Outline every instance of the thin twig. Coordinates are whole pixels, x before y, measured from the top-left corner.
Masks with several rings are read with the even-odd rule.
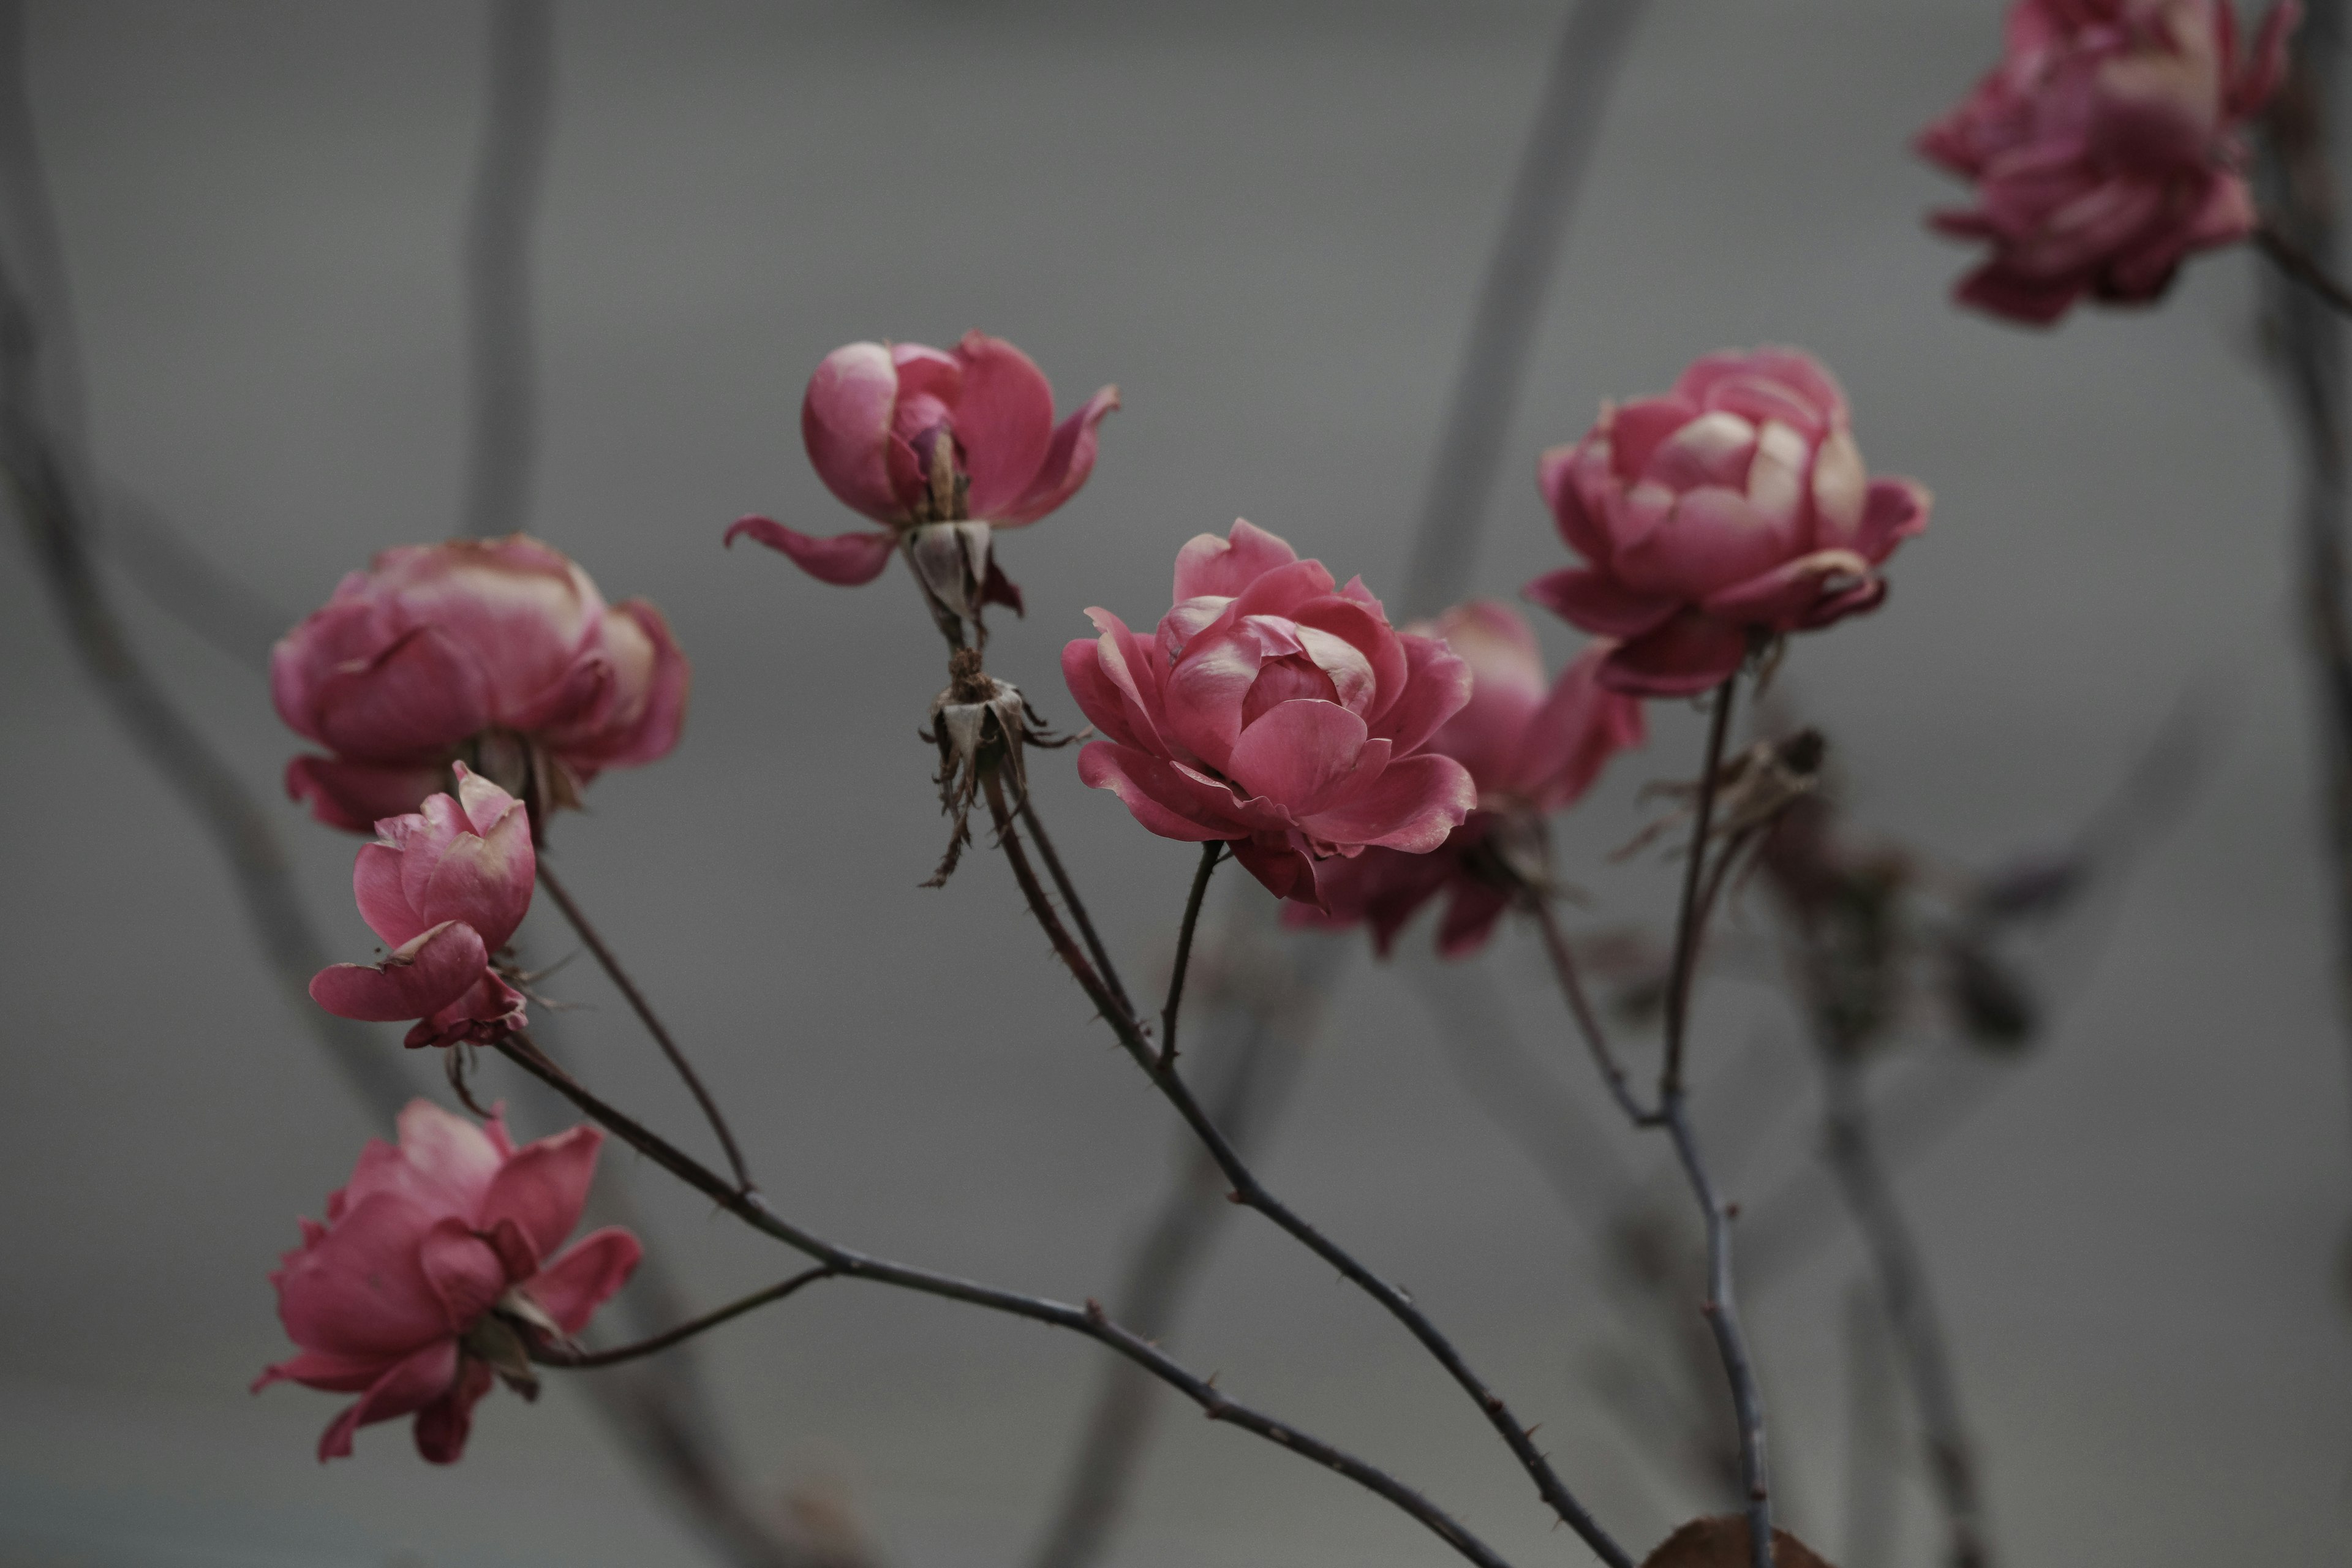
[[[1232,1200],[1263,1214],[1397,1318],[1473,1399],[1531,1478],[1544,1500],[1612,1568],[1632,1568],[1633,1560],[1571,1493],[1503,1399],[1477,1376],[1453,1344],[1402,1289],[1380,1278],[1276,1197],[1256,1177],[1231,1142],[1202,1110],[1172,1062],[1162,1065],[1138,1019],[1121,1005],[1064,926],[1031,867],[998,778],[992,770],[983,780],[998,837],[1022,892],[1062,961],[1111,1026],[1120,1043],[1202,1142],[1233,1187]]]
[[[898,1263],[836,1245],[782,1218],[758,1192],[740,1189],[591,1090],[538,1050],[526,1031],[517,1031],[493,1043],[495,1049],[561,1094],[614,1135],[752,1228],[782,1243],[841,1277],[883,1284],[1034,1321],[1081,1334],[1136,1363],[1192,1400],[1211,1418],[1241,1427],[1314,1461],[1388,1500],[1481,1568],[1507,1568],[1504,1559],[1445,1512],[1387,1473],[1293,1426],[1231,1400],[1144,1338],[1114,1322],[1094,1302],[1081,1308]]]
[[[1893,1560],[1892,1542],[1897,1522],[1900,1475],[1895,1462],[1901,1443],[1895,1386],[1883,1310],[1873,1291],[1858,1280],[1849,1288],[1844,1305],[1847,1385],[1844,1520],[1841,1568],[1885,1568]]]
[[[553,8],[551,0],[490,0],[484,88],[484,113],[464,251],[470,412],[461,532],[479,537],[518,531],[526,521],[538,443],[529,244],[540,201],[552,110]]]
[[[722,1112],[674,1038],[542,856],[537,866],[538,879],[554,900],[563,915],[628,1003],[698,1103],[721,1145],[739,1186],[750,1191],[754,1185],[739,1146]]]
[[[1681,1094],[1689,1000],[1705,907],[1699,896],[1717,785],[1738,677],[1737,670],[1717,689],[1694,814],[1693,830],[1678,916],[1674,957],[1664,1003],[1664,1052],[1660,1100]]]
[[[1402,602],[1412,615],[1433,614],[1461,595],[1466,583],[1501,456],[1538,334],[1535,329],[1599,132],[1608,94],[1643,8],[1643,0],[1577,0],[1563,24],[1512,186],[1509,204],[1483,280],[1422,508]]]
[[[1954,1568],[1989,1568],[1992,1556],[1985,1530],[1978,1471],[1944,1338],[1927,1286],[1925,1268],[1874,1144],[1860,1064],[1852,1053],[1824,1049],[1824,1150],[1863,1240],[1921,1426],[1928,1467],[1947,1522],[1948,1561]]]
[[[1028,828],[1050,878],[1070,912],[1087,952],[1123,1008],[1134,1010],[1087,910],[1076,895],[1074,886],[1032,805],[1029,793],[1024,790],[1016,806],[1022,820]]]
[[[768,1288],[646,1339],[599,1351],[584,1351],[556,1344],[541,1343],[530,1346],[531,1359],[538,1363],[569,1369],[600,1368],[618,1364],[659,1352],[759,1308],[782,1300],[806,1286],[837,1275],[830,1266],[819,1265]]]
[[[1657,1110],[1643,1106],[1631,1089],[1628,1076],[1617,1058],[1583,986],[1571,949],[1548,901],[1539,890],[1531,890],[1522,902],[1537,923],[1570,1014],[1611,1094],[1625,1115],[1637,1126],[1651,1126],[1660,1119]]]
[[[1702,1210],[1706,1229],[1708,1298],[1702,1309],[1715,1339],[1729,1383],[1740,1439],[1740,1474],[1754,1568],[1772,1568],[1771,1512],[1761,1394],[1745,1345],[1734,1289],[1729,1212],[1714,1191],[1689,1122],[1685,1094],[1678,1089],[1664,1094],[1659,1110],[1693,1194]]]
[[[2348,291],[2315,258],[2277,227],[2266,222],[2255,228],[2252,237],[2258,248],[2287,276],[2309,289],[2339,315],[2352,315],[2352,291]]]
[[[1158,1063],[1163,1071],[1171,1068],[1176,1060],[1178,1018],[1197,924],[1210,879],[1225,847],[1221,840],[1204,844],[1182,916],[1169,986],[1162,1012],[1162,1034]],[[1034,829],[1034,817],[1028,817]],[[1079,907],[1073,904],[1074,915]]]

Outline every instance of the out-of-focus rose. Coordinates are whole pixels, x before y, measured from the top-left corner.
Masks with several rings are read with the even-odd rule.
[[[321,1461],[350,1455],[357,1427],[415,1414],[415,1443],[426,1460],[450,1464],[462,1455],[474,1406],[499,1375],[528,1395],[536,1391],[529,1354],[532,1336],[574,1336],[637,1266],[642,1248],[627,1230],[607,1227],[562,1247],[580,1219],[603,1136],[585,1125],[516,1150],[498,1116],[480,1127],[419,1099],[400,1114],[398,1146],[370,1141],[347,1185],[328,1199],[326,1224],[302,1220],[303,1240],[269,1277],[278,1294],[280,1319],[300,1353],[265,1371],[254,1389],[282,1380],[360,1397],[329,1425],[318,1447]]]
[[[1100,637],[1066,645],[1062,668],[1074,698],[1102,736],[1080,755],[1079,774],[1088,786],[1113,790],[1143,826],[1167,838],[1231,842],[1235,858],[1277,896],[1321,904],[1321,879],[1336,865],[1377,846],[1420,854],[1436,848],[1475,805],[1475,788],[1462,763],[1425,749],[1430,737],[1470,699],[1469,668],[1433,637],[1396,632],[1360,578],[1339,588],[1319,561],[1301,561],[1281,539],[1238,521],[1225,540],[1203,533],[1182,547],[1175,566],[1174,605],[1148,641],[1102,608],[1088,609]]]
[[[1816,628],[1879,604],[1886,589],[1878,569],[1901,540],[1924,529],[1930,500],[1923,487],[1904,479],[1870,479],[1850,429],[1845,395],[1824,367],[1795,349],[1711,353],[1691,364],[1667,395],[1605,407],[1583,440],[1543,454],[1538,480],[1563,541],[1588,563],[1531,582],[1526,595],[1590,633],[1622,640],[1601,665],[1600,681],[1615,690],[1663,697],[1704,691],[1737,671],[1754,635]]]
[[[1479,806],[1436,852],[1418,856],[1375,848],[1330,870],[1323,879],[1326,912],[1294,905],[1286,914],[1292,923],[1328,927],[1368,924],[1380,954],[1386,956],[1397,932],[1432,897],[1449,896],[1436,944],[1445,957],[1462,956],[1484,945],[1497,921],[1541,867],[1515,864],[1514,851],[1540,842],[1541,818],[1580,799],[1613,753],[1642,745],[1647,732],[1639,700],[1602,687],[1598,671],[1615,645],[1603,640],[1586,648],[1547,689],[1538,645],[1523,619],[1507,605],[1476,601],[1448,610],[1433,624],[1406,629],[1434,634],[1469,664],[1475,677],[1470,701],[1433,734],[1428,748],[1461,761],[1477,785]]]
[[[2042,325],[2054,321],[2084,294],[2109,302],[2142,302],[2159,297],[2189,254],[2245,238],[2258,220],[2243,173],[2247,151],[2240,130],[2262,107],[2282,78],[2286,37],[2300,14],[2294,0],[2273,5],[2249,59],[2238,62],[2235,16],[2229,0],[2019,0],[2008,16],[2003,58],[1963,102],[1920,134],[1916,146],[1925,156],[1978,186],[1975,208],[1934,214],[1932,225],[1948,235],[1989,242],[1991,255],[1957,286],[1958,299],[1996,314]]]
[[[1011,343],[973,331],[949,353],[916,343],[854,342],[829,354],[809,382],[801,419],[805,447],[822,480],[845,504],[886,528],[819,539],[760,516],[740,520],[727,531],[728,542],[743,533],[784,553],[811,574],[827,583],[857,586],[877,577],[903,541],[928,586],[958,614],[968,615],[986,601],[1021,607],[1019,594],[992,563],[987,530],[1031,523],[1064,504],[1085,483],[1096,461],[1098,423],[1119,404],[1116,386],[1104,386],[1078,411],[1056,425],[1051,385],[1034,362]],[[968,589],[955,580],[970,573]]]
[[[273,699],[282,721],[333,754],[294,758],[285,773],[288,791],[327,824],[360,832],[449,786],[451,763],[463,760],[529,801],[541,820],[552,807],[576,804],[576,791],[604,768],[651,763],[675,746],[687,704],[690,671],[658,610],[641,599],[608,607],[583,570],[546,543],[520,535],[390,549],[342,581],[329,602],[276,645],[271,673]]]
[[[354,893],[362,917],[392,952],[380,965],[334,964],[318,973],[309,987],[313,999],[332,1014],[362,1021],[419,1020],[405,1037],[411,1048],[495,1038],[523,1023],[526,1000],[491,968],[490,958],[509,941],[528,909],[535,882],[536,860],[525,806],[506,792],[457,763],[457,796],[432,795],[420,812],[377,822],[380,839],[359,849],[353,874]]]

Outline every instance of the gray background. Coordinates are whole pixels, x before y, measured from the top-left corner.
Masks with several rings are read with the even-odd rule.
[[[768,1190],[848,1242],[1071,1299],[1108,1290],[1172,1148],[1164,1113],[1084,1006],[1019,909],[1008,875],[977,855],[945,892],[919,892],[941,837],[913,736],[940,679],[938,646],[897,574],[857,592],[827,589],[719,531],[748,510],[823,532],[852,521],[820,489],[798,449],[802,384],[828,349],[856,336],[946,342],[971,325],[1013,338],[1045,366],[1066,404],[1114,379],[1125,406],[1091,486],[1003,552],[1032,606],[991,649],[1000,671],[1066,721],[1053,655],[1090,603],[1148,623],[1163,605],[1173,550],[1237,513],[1377,587],[1391,582],[1557,9],[1507,5],[564,6],[558,113],[539,261],[547,423],[533,530],[582,559],[609,594],[661,603],[697,666],[694,709],[671,760],[597,784],[560,861],[734,1107]],[[1802,343],[1846,382],[1873,466],[1937,492],[1933,531],[1896,561],[1888,609],[1797,647],[1786,672],[1838,738],[1862,818],[1962,858],[2047,835],[2091,806],[2183,689],[2203,681],[2231,717],[2212,776],[2116,910],[2110,942],[2063,978],[2072,1000],[2049,1049],[1908,1175],[2015,1563],[2337,1563],[2352,1531],[2352,1379],[2337,1247],[2347,1213],[2345,1090],[2286,574],[2291,456],[2260,377],[2253,261],[2202,261],[2158,312],[2084,316],[2032,335],[1960,315],[1944,300],[1961,259],[1919,215],[1950,195],[1906,139],[1990,59],[1997,7],[1919,0],[1665,0],[1639,38],[1610,116],[1508,451],[1479,587],[1499,595],[1562,559],[1526,474],[1599,400],[1663,386],[1695,354],[1725,343]],[[503,1394],[461,1468],[435,1470],[396,1427],[362,1436],[358,1458],[323,1469],[310,1458],[331,1402],[244,1384],[282,1345],[263,1275],[348,1171],[363,1119],[268,990],[209,847],[89,697],[13,537],[0,574],[0,1560],[32,1563],[623,1563],[677,1560],[678,1531],[560,1388],[535,1410]],[[90,432],[101,465],[293,615],[387,543],[442,536],[456,511],[463,417],[456,237],[477,126],[478,13],[464,5],[39,5],[35,92],[89,363]],[[1278,1187],[1404,1279],[1544,1432],[1570,1479],[1638,1546],[1701,1500],[1633,1456],[1597,1406],[1592,1259],[1533,1173],[1459,1092],[1403,977],[1360,966],[1313,1059],[1270,1168]],[[1005,1563],[1032,1538],[1101,1352],[1027,1325],[857,1287],[833,1287],[728,1331],[709,1346],[726,1414],[767,1492],[828,1481],[906,1563]],[[1393,1464],[1526,1561],[1579,1561],[1474,1415],[1393,1326],[1260,1227],[1236,1226],[1184,1336],[1226,1386]],[[1235,1433],[1174,1418],[1121,1559],[1134,1564],[1440,1563],[1416,1527],[1344,1485]],[[1834,1552],[1843,1408],[1839,1320],[1855,1259],[1842,1241],[1757,1313],[1794,1522]],[[1043,801],[1117,949],[1148,977],[1163,959],[1192,853],[1139,832],[1057,758],[1038,768]],[[157,616],[142,641],[273,799],[290,741],[257,679]],[[565,1020],[583,1070],[683,1131],[684,1100],[598,980],[576,965],[561,979],[601,1010]],[[698,1298],[749,1288],[779,1270],[773,1251],[643,1176],[636,1181]],[[1634,823],[1642,779],[1689,773],[1691,715],[1662,705],[1647,754],[1562,826],[1571,866],[1593,865]],[[371,942],[347,895],[350,842],[277,806],[335,940],[362,956]],[[1723,986],[1701,1012],[1702,1057],[1718,1062],[1749,1031],[1790,1033],[1752,987]],[[1558,1038],[1533,953],[1516,934],[1495,970],[1548,1047]],[[1655,865],[1597,879],[1611,914],[1655,913],[1668,873]]]

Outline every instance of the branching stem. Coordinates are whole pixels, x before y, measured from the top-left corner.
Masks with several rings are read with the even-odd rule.
[[[532,1360],[541,1364],[568,1369],[601,1368],[635,1360],[666,1350],[759,1308],[786,1299],[806,1286],[837,1275],[830,1266],[819,1265],[656,1335],[625,1345],[592,1352],[543,1343],[531,1346]]]
[[[1690,850],[1685,866],[1673,962],[1664,1005],[1664,1058],[1660,1089],[1662,1101],[1681,1094],[1690,994],[1706,901],[1700,895],[1717,784],[1738,678],[1737,670],[1717,689],[1703,767],[1698,782]]]
[[[2338,314],[2352,318],[2352,294],[2307,251],[2278,227],[2266,221],[2254,230],[2252,237],[2257,247],[2287,277],[2301,284]]]

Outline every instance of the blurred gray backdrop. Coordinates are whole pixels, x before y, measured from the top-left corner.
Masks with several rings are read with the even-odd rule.
[[[686,742],[669,761],[598,784],[557,853],[734,1109],[767,1189],[844,1241],[1068,1299],[1107,1293],[1170,1168],[1166,1112],[1052,966],[996,857],[978,854],[945,891],[919,891],[942,837],[914,734],[941,679],[935,638],[897,574],[861,592],[824,588],[763,552],[721,552],[725,524],[751,510],[823,533],[851,525],[801,455],[796,411],[816,360],[857,336],[948,342],[970,326],[1017,341],[1066,402],[1115,380],[1126,395],[1091,485],[1064,511],[1004,545],[1029,600],[991,647],[1052,718],[1073,718],[1054,655],[1097,603],[1148,623],[1183,539],[1238,514],[1381,588],[1395,581],[1488,242],[1557,26],[1558,6],[1465,4],[565,5],[547,203],[538,241],[544,464],[532,530],[575,555],[612,596],[651,595],[696,662]],[[1991,58],[1998,6],[1927,0],[1663,0],[1618,84],[1474,578],[1506,597],[1562,558],[1532,489],[1535,454],[1574,437],[1603,396],[1661,388],[1695,354],[1724,344],[1792,342],[1843,375],[1875,468],[1922,478],[1939,498],[1883,614],[1802,641],[1784,678],[1834,732],[1862,821],[1963,858],[2055,832],[2090,808],[2186,688],[2230,717],[2189,814],[2130,888],[2036,1061],[1907,1174],[2013,1563],[2339,1563],[2352,1536],[2352,1360],[2339,1250],[2347,1210],[2346,1091],[2286,574],[2291,458],[2259,369],[2248,257],[2195,263],[2158,312],[2084,315],[2044,335],[1961,316],[1945,301],[1960,257],[1921,212],[1953,194],[1906,150]],[[559,1385],[535,1410],[500,1394],[454,1470],[422,1465],[403,1428],[321,1469],[310,1448],[333,1403],[245,1384],[284,1349],[264,1274],[373,1132],[271,992],[209,847],[90,698],[12,527],[0,570],[0,1561],[29,1563],[637,1564],[686,1559],[690,1542]],[[31,16],[34,89],[88,360],[99,463],[292,617],[386,544],[450,531],[459,500],[464,399],[457,251],[479,108],[481,16],[466,4],[38,5]],[[1319,1040],[1269,1173],[1310,1215],[1414,1289],[1638,1550],[1703,1500],[1635,1457],[1593,1399],[1584,1361],[1609,1332],[1591,1257],[1433,1045],[1400,976],[1357,966]],[[1103,1352],[1065,1336],[890,1292],[831,1286],[714,1336],[708,1364],[762,1495],[836,1487],[894,1557],[909,1564],[1003,1563],[1025,1552],[1053,1496]],[[1295,1416],[1424,1484],[1507,1552],[1580,1562],[1523,1477],[1395,1327],[1263,1226],[1237,1225],[1181,1346],[1239,1395]],[[1443,1550],[1407,1520],[1265,1444],[1172,1415],[1123,1545],[1122,1563],[1434,1564]],[[1844,1402],[1841,1318],[1855,1256],[1842,1239],[1757,1311],[1786,1507],[1834,1552]],[[1165,963],[1191,849],[1149,837],[1049,758],[1040,796],[1110,942],[1145,984]],[[293,742],[261,682],[158,615],[142,642],[271,800]],[[692,1111],[599,978],[577,964],[552,984],[599,1008],[564,1020],[582,1070],[684,1133]],[[780,1256],[640,1172],[635,1183],[691,1289],[711,1302],[776,1276]],[[1635,822],[1634,786],[1689,773],[1699,739],[1689,713],[1663,705],[1645,754],[1562,826],[1571,868],[1594,866]],[[352,843],[277,805],[315,907],[349,957],[371,949],[346,890]],[[1727,983],[1699,1014],[1702,1060],[1748,1038],[1804,1070],[1790,1025],[1755,986]],[[1536,954],[1516,933],[1493,971],[1581,1093]],[[1611,917],[1657,913],[1667,874],[1593,876]],[[1766,1132],[1800,1159],[1801,1114]]]

